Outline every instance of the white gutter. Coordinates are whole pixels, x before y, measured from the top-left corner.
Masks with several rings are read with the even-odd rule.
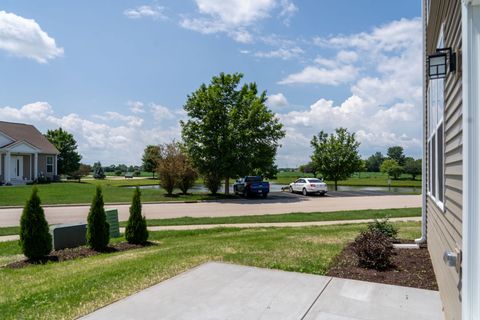
[[[480,216],[480,201],[479,197],[480,189],[480,93],[480,0],[462,0],[462,46],[463,56],[462,60],[463,114],[463,188],[462,251],[462,320],[480,320]]]
[[[421,237],[414,240],[418,244],[422,244],[426,242],[427,238],[427,227],[426,204],[426,192],[427,194],[426,186],[427,182],[426,167],[426,161],[427,161],[425,144],[426,138],[426,125],[427,117],[425,104],[426,100],[426,54],[425,56],[426,50],[426,29],[425,4],[422,0],[422,21],[423,25],[422,30],[423,30],[422,35],[423,59],[422,80],[422,91],[423,129],[423,136],[422,141],[423,145],[422,160],[422,229]]]

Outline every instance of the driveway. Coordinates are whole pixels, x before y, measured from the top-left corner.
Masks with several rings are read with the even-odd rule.
[[[207,263],[89,314],[82,319],[147,319],[207,319],[211,320],[230,319],[271,319],[345,320],[416,319],[441,320],[443,316],[439,293],[434,291],[306,274],[218,263]]]
[[[421,207],[421,195],[391,195],[369,196],[329,197],[306,197],[299,195],[279,192],[266,199],[241,199],[203,202],[195,203],[166,203],[143,204],[143,214],[149,219],[174,218],[188,216],[195,217],[218,216],[229,216],[275,214],[297,212],[325,212],[349,210],[377,209]],[[82,206],[44,206],[47,221],[51,224],[86,221],[90,206],[80,205]],[[17,226],[22,212],[22,208],[0,209],[0,227],[9,226]],[[105,205],[107,209],[118,209],[120,222],[127,220],[129,215],[129,205]]]

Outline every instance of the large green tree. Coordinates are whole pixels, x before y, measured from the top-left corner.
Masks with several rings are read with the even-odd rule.
[[[54,130],[48,130],[45,135],[48,140],[56,147],[59,152],[57,159],[58,167],[58,174],[65,174],[69,175],[75,171],[79,169],[80,164],[81,156],[77,151],[77,143],[72,134],[66,131],[61,128]]]
[[[157,145],[149,145],[145,148],[144,153],[142,159],[142,166],[144,171],[150,172],[152,173],[152,177],[154,177],[157,168],[157,164],[160,157],[160,147]]]
[[[215,188],[223,177],[225,184],[225,193],[228,193],[230,178],[252,174],[259,174],[267,177],[276,175],[275,157],[279,142],[285,135],[281,124],[272,111],[266,107],[266,91],[259,93],[255,83],[247,83],[239,87],[243,75],[239,73],[231,74],[221,74],[213,77],[209,85],[202,84],[199,89],[188,96],[184,108],[189,118],[186,122],[181,120],[182,135],[189,157],[192,161],[194,166],[208,181],[212,192],[216,192]]]
[[[344,128],[337,128],[334,133],[330,134],[330,135],[322,131],[310,141],[313,148],[312,162],[325,179],[334,181],[336,191],[338,188],[338,181],[346,179],[352,175],[359,168],[360,162],[360,157],[358,150],[360,143],[355,140],[355,133],[350,133]]]
[[[376,152],[376,153],[370,156],[366,161],[366,165],[367,171],[372,172],[380,172],[380,167],[383,162],[385,159],[385,158],[381,152]]]
[[[394,160],[401,166],[405,165],[406,158],[404,154],[404,150],[403,147],[399,146],[392,146],[394,147],[389,147],[387,153],[388,158]]]
[[[405,165],[403,167],[404,172],[411,175],[413,180],[415,180],[417,176],[421,174],[422,172],[422,160],[420,159],[415,160],[415,159],[411,157],[407,157],[405,161]]]
[[[382,163],[381,168],[381,172],[386,173],[395,180],[397,180],[403,172],[403,167],[399,165],[397,161],[393,159],[387,159]]]

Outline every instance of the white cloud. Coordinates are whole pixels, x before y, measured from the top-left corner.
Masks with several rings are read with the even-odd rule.
[[[305,52],[301,48],[297,47],[293,47],[291,48],[281,48],[274,50],[263,52],[261,51],[254,53],[254,56],[262,58],[279,58],[285,60],[286,60],[298,57]]]
[[[149,18],[163,20],[169,19],[168,18],[165,14],[165,8],[162,6],[158,6],[142,5],[135,8],[129,9],[124,10],[123,14],[127,17],[131,19],[138,19],[146,17]]]
[[[335,103],[328,99],[320,98],[305,110],[292,111],[278,115],[287,130],[287,136],[279,153],[278,159],[293,166],[308,161],[311,153],[310,138],[321,130],[329,132],[340,126],[345,127],[351,132],[355,132],[361,144],[360,151],[365,157],[376,151],[384,152],[388,146],[401,145],[406,149],[406,153],[417,157],[421,156],[422,145],[421,141],[422,125],[422,90],[421,65],[422,61],[421,26],[421,19],[402,19],[374,29],[369,33],[361,33],[354,35],[336,36],[326,39],[317,39],[317,43],[338,51],[333,58],[316,57],[314,65],[307,67],[300,73],[288,76],[284,81],[289,79],[291,83],[318,83],[317,78],[326,77],[329,72],[333,75],[339,69],[349,67],[355,68],[358,73],[350,87],[351,95],[341,103]],[[330,77],[330,84],[339,83],[349,77],[343,73],[343,77]],[[295,130],[295,135],[291,134]]]
[[[174,118],[174,114],[166,107],[159,104],[152,104],[151,103],[150,108],[155,120],[160,121],[167,119],[171,119]]]
[[[51,38],[46,32],[42,30],[36,21],[32,19],[27,19],[12,13],[8,13],[4,11],[0,11],[0,49],[4,50],[13,55],[32,59],[40,63],[45,63],[49,60],[62,56],[64,52],[63,48],[57,47],[55,39]]]
[[[174,125],[161,125],[155,124],[154,128],[143,125],[144,119],[138,117],[125,115],[115,112],[107,112],[100,116],[95,116],[93,120],[86,119],[77,114],[58,115],[52,106],[46,102],[34,102],[18,108],[8,106],[0,108],[0,119],[7,121],[23,122],[35,125],[39,130],[44,131],[61,127],[74,135],[79,147],[79,151],[83,157],[82,161],[90,164],[99,160],[104,164],[120,163],[133,164],[140,164],[143,151],[146,145],[164,143],[180,138],[180,129],[177,119],[172,119]]]
[[[144,104],[142,102],[138,101],[128,101],[127,104],[128,108],[129,106],[130,111],[136,114],[140,113],[144,113],[145,112],[144,108]]]
[[[251,29],[262,20],[270,17],[273,10],[280,8],[279,15],[287,25],[291,17],[298,9],[294,4],[287,0],[281,0],[279,3],[275,0],[226,0],[222,1],[214,0],[195,0],[199,15],[198,17],[184,16],[179,24],[184,28],[199,32],[203,34],[207,34],[224,33],[233,39],[238,42],[245,43],[253,42],[254,38]]]
[[[301,71],[297,73],[291,74],[279,82],[279,84],[313,84],[336,85],[354,80],[357,74],[358,70],[354,67],[349,65],[345,65],[337,68],[321,68],[314,66],[307,66]]]
[[[273,94],[268,96],[266,103],[268,107],[273,108],[283,107],[288,106],[288,102],[285,96],[281,93],[276,93],[278,94]]]

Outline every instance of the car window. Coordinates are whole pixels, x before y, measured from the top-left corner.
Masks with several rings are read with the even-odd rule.
[[[305,180],[304,179],[300,179],[300,182],[298,183],[305,183]]]
[[[319,179],[309,179],[307,180],[311,183],[318,183],[323,182]]]
[[[247,182],[261,182],[263,180],[262,177],[258,176],[248,176],[250,177],[246,177],[245,180]]]

